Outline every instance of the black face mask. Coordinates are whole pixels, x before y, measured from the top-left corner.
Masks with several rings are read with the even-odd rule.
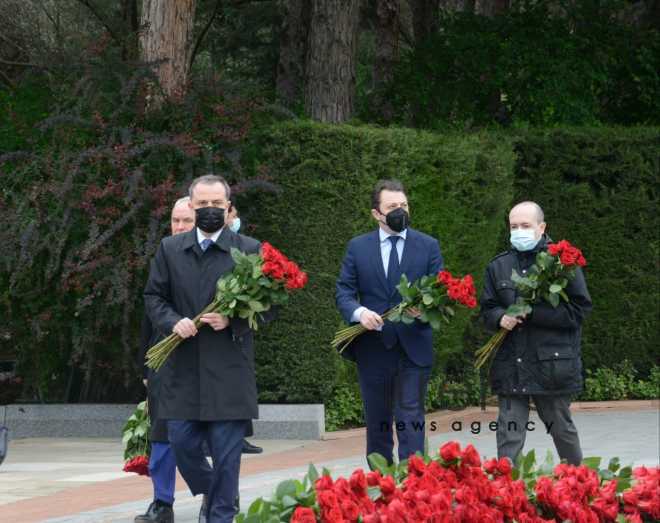
[[[393,210],[386,215],[386,223],[388,227],[392,230],[396,232],[401,232],[407,228],[410,222],[409,214],[402,208],[398,208]]]
[[[203,208],[199,208],[195,210],[196,220],[196,226],[205,233],[211,234],[221,229],[225,223],[225,209],[214,207],[205,207]]]

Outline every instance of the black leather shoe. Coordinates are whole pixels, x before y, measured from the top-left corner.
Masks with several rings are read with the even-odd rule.
[[[172,507],[164,504],[156,500],[150,504],[146,513],[135,517],[134,522],[137,523],[174,523],[174,516]]]
[[[207,511],[208,513],[207,496],[203,494],[202,505],[200,509],[198,520],[198,523],[207,523]]]
[[[253,445],[250,443],[245,439],[243,439],[242,453],[245,454],[259,454],[263,452],[263,448]]]

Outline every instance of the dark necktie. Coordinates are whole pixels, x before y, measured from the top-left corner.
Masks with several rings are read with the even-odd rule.
[[[398,254],[396,246],[399,239],[399,236],[390,236],[389,239],[392,245],[389,258],[387,276],[390,292],[394,292],[394,291],[400,280],[400,267]]]
[[[209,246],[213,243],[213,240],[208,238],[205,238],[201,243],[201,247],[202,251],[206,251]]]
[[[394,293],[396,288],[400,280],[400,267],[397,249],[396,247],[399,236],[390,236],[389,239],[392,244],[389,259],[387,273],[387,278],[390,295],[391,297]],[[383,327],[382,336],[386,349],[392,349],[398,343],[398,336],[394,324],[388,321],[386,321]]]

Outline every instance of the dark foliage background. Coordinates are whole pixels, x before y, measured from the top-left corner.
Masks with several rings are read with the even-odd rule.
[[[261,107],[259,100],[230,97],[210,82],[181,102],[146,115],[142,81],[151,73],[145,68],[128,66],[99,51],[90,55],[72,91],[56,92],[42,78],[34,77],[18,92],[0,93],[3,109],[0,142],[0,207],[5,225],[0,232],[0,277],[2,324],[0,355],[18,357],[18,373],[26,378],[25,397],[53,401],[115,401],[133,398],[137,392],[135,352],[142,307],[141,293],[151,259],[161,238],[169,232],[169,213],[174,200],[184,195],[192,178],[207,172],[223,173],[234,185],[237,193],[256,187],[273,188],[259,177],[241,185],[240,147]]]
[[[621,2],[521,2],[499,16],[486,16],[469,12],[443,11],[438,30],[419,45],[405,51],[392,81],[385,89],[395,108],[395,121],[403,124],[440,129],[449,126],[478,126],[489,124],[552,126],[560,125],[660,123],[660,32],[655,28],[641,28],[630,24],[621,14]],[[378,120],[380,116],[365,105],[362,109],[363,118]]]

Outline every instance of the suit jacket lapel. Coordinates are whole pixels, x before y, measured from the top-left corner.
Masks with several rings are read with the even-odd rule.
[[[197,235],[196,228],[193,228],[192,230],[182,234],[182,239],[181,248],[184,250],[192,250],[199,259],[202,256],[203,252],[197,241]]]
[[[370,255],[375,273],[381,285],[387,293],[389,290],[389,286],[387,281],[383,264],[379,234],[378,229],[370,236]]]
[[[219,237],[215,243],[220,249],[228,253],[232,252],[231,251],[232,243],[232,237],[234,233],[227,227],[225,226],[222,230]]]

